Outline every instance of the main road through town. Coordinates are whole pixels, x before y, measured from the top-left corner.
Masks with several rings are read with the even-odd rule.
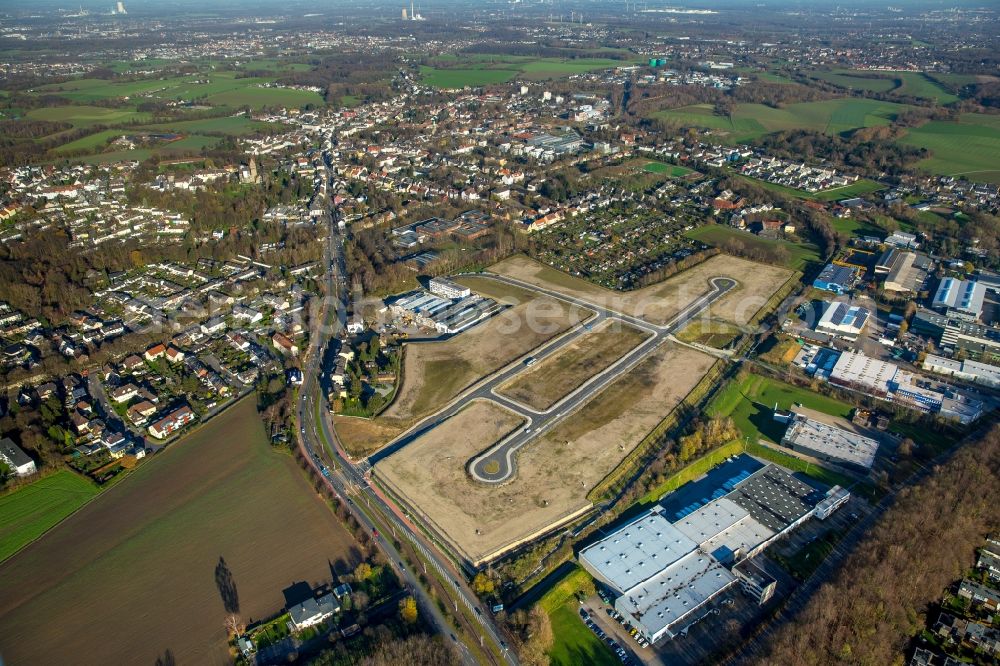
[[[635,367],[668,340],[675,340],[674,333],[737,285],[734,279],[723,277],[710,278],[708,290],[682,309],[676,316],[664,325],[658,325],[586,300],[579,299],[502,275],[484,273],[476,275],[532,291],[593,312],[588,319],[530,353],[533,364],[557,353],[567,345],[606,321],[632,326],[647,333],[646,339],[607,368],[593,376],[546,410],[537,410],[502,395],[496,390],[528,367],[527,358],[520,359],[477,383],[441,410],[420,422],[367,460],[373,465],[410,443],[477,400],[493,401],[521,417],[525,423],[517,430],[469,462],[469,473],[478,481],[495,484],[507,482],[516,472],[515,454],[519,448],[548,430],[626,372]]]
[[[476,664],[480,662],[460,639],[438,606],[418,580],[418,575],[407,566],[395,544],[396,539],[410,541],[423,558],[423,573],[428,575],[428,564],[440,573],[448,598],[443,601],[453,607],[460,626],[467,626],[476,635],[464,636],[492,661],[492,655],[499,653],[504,662],[517,665],[517,659],[504,642],[498,629],[467,584],[462,574],[424,538],[422,534],[381,495],[370,486],[365,474],[367,467],[359,468],[344,453],[329,422],[329,409],[321,385],[324,352],[343,327],[348,285],[342,240],[337,227],[337,210],[331,206],[327,247],[325,251],[327,294],[319,314],[313,322],[297,407],[299,425],[298,445],[309,464],[321,477],[326,485],[346,506],[355,518],[369,533],[420,603],[421,609],[442,636],[449,637],[465,664]],[[468,609],[468,614],[458,608],[460,604]]]

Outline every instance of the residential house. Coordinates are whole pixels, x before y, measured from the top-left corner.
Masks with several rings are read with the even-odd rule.
[[[7,465],[16,476],[22,477],[34,474],[37,470],[34,460],[9,438],[5,437],[0,440],[0,461]]]
[[[272,337],[272,343],[276,349],[285,354],[289,354],[295,357],[299,352],[299,347],[287,336],[280,332],[275,332]]]
[[[329,593],[316,599],[312,598],[288,608],[290,619],[296,631],[300,631],[305,628],[319,624],[340,611],[340,605],[333,593]]]
[[[148,427],[148,430],[151,435],[159,439],[163,439],[181,428],[185,425],[194,421],[196,416],[192,410],[186,404],[174,410]]]

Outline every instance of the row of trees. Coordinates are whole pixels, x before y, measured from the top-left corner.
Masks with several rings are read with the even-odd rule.
[[[1000,427],[995,426],[989,432],[963,446],[950,460],[932,469],[927,477],[914,487],[899,492],[895,505],[888,509],[831,581],[821,586],[805,608],[772,636],[761,664],[828,664],[837,663],[902,665],[912,637],[926,625],[927,606],[941,597],[942,591],[970,567],[984,535],[1000,528],[1000,517],[995,508],[1000,505]]]

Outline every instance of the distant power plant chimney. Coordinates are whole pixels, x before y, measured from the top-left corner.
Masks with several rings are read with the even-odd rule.
[[[122,14],[123,15],[127,14],[124,4],[121,0],[119,0],[116,5],[116,10],[118,14]]]
[[[402,20],[404,20],[404,21],[408,19],[407,9],[404,6],[402,9]]]

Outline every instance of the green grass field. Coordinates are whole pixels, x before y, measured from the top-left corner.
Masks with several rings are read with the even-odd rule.
[[[606,644],[601,641],[584,623],[579,614],[579,604],[573,594],[591,577],[586,571],[577,567],[545,593],[539,601],[540,606],[549,614],[555,639],[553,646],[548,653],[552,666],[576,666],[580,664],[591,664],[612,666],[619,663]]]
[[[116,150],[108,152],[97,152],[77,158],[84,163],[93,164],[109,163],[127,160],[136,160],[140,161],[150,158],[153,154],[166,158],[197,153],[207,148],[211,148],[220,142],[221,138],[198,135],[189,135],[179,140],[147,148],[138,148],[131,150]],[[119,130],[113,132],[113,135],[120,135],[126,132]],[[59,150],[65,150],[65,146]]]
[[[779,443],[786,427],[772,418],[775,404],[781,409],[787,410],[796,402],[805,407],[834,416],[849,418],[852,409],[851,405],[782,382],[758,375],[750,374],[741,382],[732,382],[712,400],[705,410],[710,417],[731,416],[738,429],[753,441],[762,438]]]
[[[97,151],[101,148],[109,141],[128,133],[128,130],[118,129],[100,131],[62,145],[55,149],[55,153],[64,153],[79,150]]]
[[[871,92],[889,92],[897,87],[896,81],[892,78],[881,77],[876,78],[860,75],[868,73],[854,72],[847,70],[836,70],[832,71],[820,71],[810,72],[808,76],[850,89]]]
[[[737,230],[730,227],[717,225],[704,225],[686,232],[684,236],[712,245],[719,245],[730,239],[738,240],[748,247],[757,246],[767,248],[781,246],[788,250],[789,258],[785,265],[795,270],[803,270],[808,264],[820,261],[819,249],[815,245],[807,243],[794,243],[786,241],[760,238],[750,233]]]
[[[61,470],[0,498],[0,561],[6,559],[78,509],[99,493],[98,487],[90,481],[68,470]]]
[[[259,130],[266,129],[274,126],[274,124],[256,121],[244,116],[228,116],[222,117],[145,125],[140,129],[160,132],[167,131],[187,134],[194,133],[221,133],[234,136],[250,134]]]
[[[686,176],[694,171],[686,167],[664,163],[656,161],[650,161],[644,165],[643,169],[647,172],[657,174],[661,174],[676,178]]]
[[[732,118],[715,115],[712,106],[707,104],[694,105],[658,112],[652,116],[685,125],[718,130],[726,133],[725,139],[730,143],[743,143],[777,131],[803,129],[833,134],[851,131],[859,128],[886,125],[907,106],[895,103],[864,99],[845,98],[841,99],[791,104],[779,110],[762,104],[738,104]]]
[[[947,91],[931,78],[920,72],[894,71],[877,72],[839,69],[840,70],[810,72],[809,76],[850,89],[872,92],[891,92],[897,94],[936,100],[939,104],[949,104],[958,100],[957,96]]]
[[[618,60],[606,58],[544,58],[491,54],[447,54],[435,58],[435,62],[453,64],[458,63],[468,66],[458,69],[421,66],[421,76],[424,83],[433,87],[452,89],[468,86],[481,86],[505,82],[516,77],[533,80],[540,80],[563,77],[630,64],[634,61]]]
[[[282,88],[261,88],[262,84],[272,82],[274,78],[237,78],[238,72],[207,72],[201,74],[129,81],[122,81],[84,78],[38,87],[35,92],[59,95],[80,104],[102,100],[115,99],[135,105],[145,100],[182,100],[203,102],[217,106],[236,107],[247,105],[256,108],[264,106],[302,106],[307,104],[322,105],[324,100],[318,93]]]
[[[234,89],[218,93],[208,97],[203,101],[214,106],[235,107],[249,106],[254,109],[268,106],[298,107],[308,105],[321,106],[325,103],[322,96],[315,92],[281,88],[265,88],[253,86],[249,86],[238,89]]]
[[[488,69],[484,68],[462,69],[437,69],[421,65],[421,76],[423,83],[430,86],[445,89],[451,89],[462,88],[466,86],[481,86],[506,82],[518,74],[518,70],[506,69]]]
[[[868,194],[885,189],[885,187],[873,181],[865,179],[861,179],[851,184],[843,187],[826,190],[813,194],[809,195],[809,197],[819,201],[834,201]]]
[[[67,122],[78,128],[84,128],[99,124],[108,125],[129,122],[136,120],[142,121],[150,118],[149,114],[128,110],[79,105],[69,105],[32,109],[25,114],[28,119]]]
[[[917,168],[936,174],[958,176],[963,175],[974,181],[1000,183],[1000,117],[967,113],[961,115],[958,122],[932,121],[920,127],[910,129],[899,142],[906,145],[928,149],[933,155],[914,164]]]
[[[957,101],[958,97],[944,89],[937,83],[920,72],[894,72],[893,76],[899,79],[903,84],[894,93],[936,100],[940,104],[945,105]]]

